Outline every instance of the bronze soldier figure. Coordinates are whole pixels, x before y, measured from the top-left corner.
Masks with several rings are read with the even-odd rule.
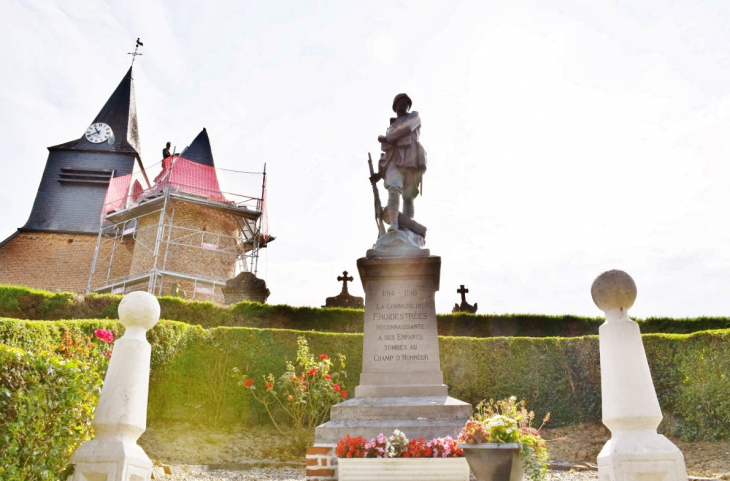
[[[390,124],[385,135],[378,136],[378,140],[381,144],[382,153],[378,166],[378,172],[369,178],[373,184],[382,178],[388,192],[387,215],[390,226],[389,231],[399,230],[398,214],[400,210],[400,198],[403,197],[403,214],[412,220],[415,214],[414,205],[414,199],[419,193],[423,175],[426,170],[426,154],[419,141],[421,122],[418,112],[415,111],[408,113],[413,103],[406,93],[400,93],[394,99],[392,108],[398,116],[390,119]]]

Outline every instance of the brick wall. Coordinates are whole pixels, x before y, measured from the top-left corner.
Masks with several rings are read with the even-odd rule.
[[[307,481],[335,481],[338,479],[337,466],[337,458],[335,454],[336,445],[325,444],[308,447],[306,451],[306,477]]]
[[[0,249],[0,283],[32,287],[52,291],[86,292],[98,235],[21,232]],[[181,245],[161,245],[158,261],[158,269],[162,269],[166,254],[165,270],[224,281],[235,276],[236,255],[222,252],[234,246],[235,240],[217,235],[238,236],[239,227],[233,216],[210,209],[178,201],[167,205],[167,220],[172,219],[173,227],[164,232]],[[112,259],[110,255],[114,242],[112,238],[106,238],[102,241],[92,284],[96,287],[106,284],[107,278],[111,280],[125,276],[149,272],[153,266],[153,253],[160,213],[145,216],[139,219],[135,239],[129,236],[119,240]],[[222,288],[216,287],[214,294],[196,293],[194,299],[223,302]],[[192,282],[178,281],[179,287],[186,292],[188,298],[193,298],[194,287]],[[163,283],[163,293],[168,295],[173,281],[168,279]],[[201,243],[217,245],[219,249],[201,249]],[[148,288],[146,283],[131,287],[127,291]]]
[[[116,239],[112,237],[103,237],[100,246],[100,250],[97,261],[92,280],[92,289],[108,284],[112,280],[128,275],[134,249],[134,240],[128,235],[127,237]],[[118,242],[112,256],[112,248],[115,242]]]
[[[214,288],[210,285],[198,284],[198,287],[204,289],[212,289],[212,293],[200,290],[195,291],[195,283],[192,281],[169,278],[158,278],[155,294],[158,295],[170,296],[174,295],[186,299],[192,299],[202,301],[212,301],[220,304],[224,304],[224,297],[220,285]],[[173,294],[173,285],[177,284],[177,292]]]
[[[153,254],[158,231],[160,216],[160,212],[155,212],[138,218],[135,234],[134,232],[135,243],[133,251],[129,274],[131,276],[141,275],[150,271],[153,267]]]
[[[97,235],[47,233],[43,232],[21,232],[0,249],[0,283],[25,286],[52,291],[69,291],[85,294],[97,241]],[[118,260],[114,272],[128,270],[131,257],[131,244],[129,242],[117,248]]]
[[[161,243],[157,264],[157,268],[165,270],[183,274],[208,278],[224,281],[235,275],[236,255],[232,254],[235,240],[217,235],[238,236],[239,228],[234,217],[218,211],[180,201],[168,203],[165,222],[173,225],[164,229],[163,238],[172,240],[169,244]],[[140,245],[135,246],[130,273],[135,274],[149,271],[154,267],[153,250],[158,231],[159,213],[141,217],[138,223],[136,236]],[[216,249],[201,249],[201,243],[219,247]]]

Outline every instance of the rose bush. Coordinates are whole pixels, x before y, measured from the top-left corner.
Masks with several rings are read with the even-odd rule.
[[[346,377],[345,355],[337,354],[338,364],[337,368],[328,354],[322,354],[316,359],[310,352],[306,339],[300,335],[297,341],[297,349],[296,364],[286,360],[286,372],[277,379],[272,373],[263,376],[264,392],[257,391],[255,381],[244,374],[237,368],[233,369],[239,385],[246,388],[247,392],[258,402],[264,406],[269,417],[276,428],[281,434],[292,437],[292,444],[301,451],[313,443],[315,427],[328,420],[331,406],[346,398],[347,394],[343,388]],[[277,420],[276,412],[284,412],[289,422],[288,428]]]
[[[96,366],[70,355],[62,356],[57,353],[45,351],[36,353],[6,346],[0,344],[0,479],[52,481],[64,479],[69,475],[69,456],[80,444],[92,436],[91,421],[101,388],[102,378]],[[75,344],[72,340],[70,345],[64,342],[63,353],[68,354]],[[88,343],[75,347],[81,350],[88,349]]]

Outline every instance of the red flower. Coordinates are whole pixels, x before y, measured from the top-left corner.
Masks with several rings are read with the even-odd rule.
[[[340,385],[339,384],[335,384],[334,383],[333,388],[336,391],[340,391],[341,389]]]
[[[271,382],[267,382],[265,383],[265,387],[268,391],[268,389],[272,389],[273,388],[273,384]]]
[[[104,329],[99,329],[94,332],[94,335],[99,339],[108,343],[112,343],[114,340],[114,336],[112,332]]]
[[[250,387],[249,388],[253,386],[254,382],[252,379],[247,379],[245,382],[246,387]]]
[[[309,376],[313,376],[317,372],[317,368],[313,368],[309,370],[308,373]]]
[[[402,455],[404,458],[411,457],[415,458],[424,457],[432,457],[433,451],[426,441],[421,438],[416,439],[418,440],[412,439],[406,446],[406,448]]]
[[[344,399],[348,398],[347,397],[347,395],[346,391],[341,391],[341,397]]]
[[[365,457],[365,448],[366,440],[360,436],[352,439],[348,434],[344,439],[340,439],[337,444],[336,453],[337,457],[356,458],[361,458]]]
[[[327,374],[325,374],[325,379],[330,380],[331,380],[331,375]]]
[[[321,354],[320,357],[321,360],[325,360],[329,358],[328,357],[326,354]]]

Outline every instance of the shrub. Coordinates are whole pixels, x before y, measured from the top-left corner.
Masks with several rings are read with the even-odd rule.
[[[43,350],[60,353],[64,337],[70,336],[78,342],[82,339],[88,338],[96,343],[98,338],[94,333],[100,329],[109,332],[113,339],[121,337],[124,332],[124,328],[118,321],[108,320],[72,320],[48,322],[44,321],[33,321],[10,319],[0,319],[0,344],[18,347],[25,350],[37,352]],[[147,339],[152,346],[151,365],[153,369],[163,366],[173,358],[194,339],[204,336],[204,330],[199,326],[192,326],[185,323],[170,321],[160,321],[155,327],[147,332]]]
[[[20,349],[0,345],[0,479],[49,480],[65,479],[68,473],[69,457],[80,443],[90,438],[92,414],[100,392],[102,378],[93,365],[80,361],[75,354],[66,358],[45,352],[37,353],[26,352]]]
[[[286,372],[277,379],[271,372],[264,376],[259,395],[254,379],[242,374],[238,368],[233,368],[240,387],[244,387],[257,402],[263,405],[273,424],[282,435],[291,437],[294,446],[302,451],[313,443],[315,427],[328,420],[331,406],[348,397],[343,385],[346,379],[345,364],[345,356],[338,354],[339,371],[333,370],[333,364],[328,355],[323,353],[317,358],[311,354],[305,337],[301,336],[297,339],[297,348],[296,365],[290,361],[286,361]],[[285,413],[291,425],[291,431],[286,433],[274,414],[277,410]]]
[[[204,329],[170,321],[168,326],[163,321],[147,335],[153,345],[148,418],[149,423],[185,421],[211,423],[215,414],[220,423],[269,422],[266,410],[249,396],[243,398],[231,372],[237,366],[257,383],[269,372],[278,377],[285,373],[284,359],[295,359],[298,337],[305,334],[312,352],[339,352],[347,356],[347,383],[350,388],[358,385],[362,362],[362,335],[270,329],[233,328]],[[439,343],[444,381],[450,388],[450,395],[475,405],[484,398],[500,399],[513,395],[526,400],[541,420],[548,411],[552,413],[551,425],[556,427],[583,422],[601,422],[601,392],[598,336],[563,338],[477,338],[440,336]],[[661,433],[689,439],[730,439],[730,433],[730,368],[730,329],[686,334],[646,334],[642,336],[656,390],[665,418],[660,428]],[[64,329],[88,336],[100,328],[111,330],[117,338],[123,329],[114,321],[67,321],[47,322],[0,320],[0,343],[11,344],[26,350],[36,350],[60,341]]]
[[[440,337],[441,368],[451,395],[475,405],[484,398],[502,399],[513,394],[527,401],[540,419],[552,412],[551,425],[556,427],[583,422],[601,422],[601,390],[599,349],[597,335],[573,338],[486,338]],[[260,422],[269,418],[264,409],[250,398],[241,400],[234,380],[222,377],[214,384],[210,383],[209,367],[219,360],[225,360],[228,371],[237,366],[258,383],[268,372],[278,376],[284,373],[283,360],[296,356],[296,339],[303,333],[289,330],[265,330],[242,328],[218,328],[207,331],[211,338],[194,340],[160,373],[153,372],[150,395],[151,422],[162,420],[192,419],[209,422],[205,412],[212,412],[210,392],[226,393],[223,421],[228,422]],[[666,421],[661,427],[663,433],[690,439],[730,439],[730,422],[724,421],[730,412],[730,398],[722,394],[730,391],[730,377],[722,373],[730,370],[730,352],[725,347],[730,339],[730,331],[725,330],[682,335],[649,334],[643,336],[650,367]],[[341,352],[347,356],[347,378],[349,387],[358,385],[362,362],[362,336],[358,334],[342,334],[307,332],[306,337],[313,352]]]
[[[175,297],[160,297],[161,318],[183,322],[208,328],[225,326],[307,330],[353,333],[363,332],[364,322],[362,309],[354,309],[298,307],[244,302],[231,306],[222,306],[207,302],[186,300]],[[598,334],[598,329],[604,318],[566,315],[556,316],[523,314],[501,315],[456,314],[437,314],[439,335],[473,337],[573,337]],[[117,307],[123,296],[104,294],[52,293],[23,287],[0,285],[0,317],[43,320],[80,319],[118,319]],[[684,334],[714,329],[730,329],[730,318],[715,318],[701,317],[693,319],[653,318],[638,320],[642,333],[667,333]]]

